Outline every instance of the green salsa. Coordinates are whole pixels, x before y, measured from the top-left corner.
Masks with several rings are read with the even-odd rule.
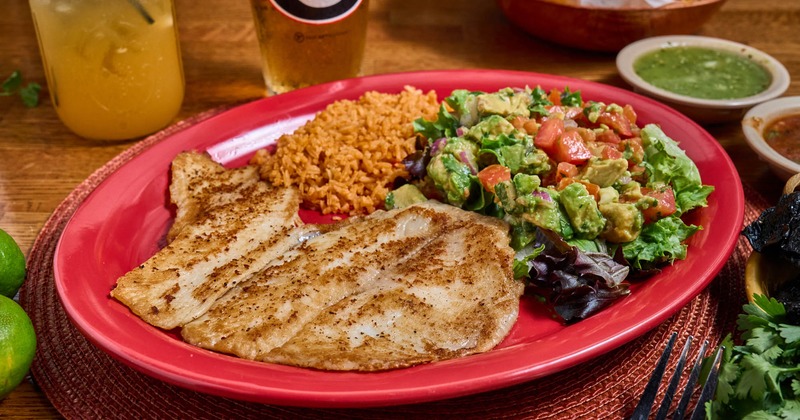
[[[644,55],[634,63],[634,71],[647,82],[664,90],[692,97],[706,99],[732,99],[748,97],[763,91],[771,84],[771,76],[765,67],[752,60],[732,52],[700,47],[668,47]]]

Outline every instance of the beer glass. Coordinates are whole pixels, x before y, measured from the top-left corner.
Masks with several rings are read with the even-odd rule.
[[[89,139],[108,140],[131,139],[155,132],[169,124],[179,111],[184,97],[184,79],[172,0],[29,0],[39,42],[39,46],[52,102],[61,121],[76,134]]]
[[[357,76],[361,70],[368,16],[368,0],[251,0],[253,14],[262,57],[262,69],[268,94],[276,94],[315,84]]]

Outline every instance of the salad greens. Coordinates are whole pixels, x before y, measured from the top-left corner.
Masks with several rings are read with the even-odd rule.
[[[715,399],[706,406],[707,418],[716,419],[800,419],[800,326],[787,324],[784,305],[775,299],[755,294],[754,301],[743,306],[744,313],[739,316],[738,327],[742,334],[743,345],[735,346],[730,334],[721,343],[724,349]]]
[[[680,147],[655,124],[638,127],[633,107],[583,100],[580,91],[528,88],[520,89],[505,88],[493,93],[457,90],[444,100],[434,121],[419,119],[413,123],[415,130],[423,139],[418,151],[405,159],[412,183],[424,196],[506,220],[512,227],[512,245],[517,252],[515,274],[543,292],[566,322],[579,321],[628,291],[622,280],[650,273],[687,255],[685,240],[702,227],[684,224],[680,216],[694,208],[705,206],[714,187],[703,185],[697,168]],[[593,270],[566,267],[577,261],[592,261]],[[387,209],[396,201],[393,193],[387,197]],[[607,274],[596,278],[595,267],[601,267]]]

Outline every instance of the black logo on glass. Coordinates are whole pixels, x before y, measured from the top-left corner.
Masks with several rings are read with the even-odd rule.
[[[271,3],[280,11],[289,17],[302,22],[316,24],[331,23],[343,19],[351,14],[360,4],[363,0],[270,0]]]

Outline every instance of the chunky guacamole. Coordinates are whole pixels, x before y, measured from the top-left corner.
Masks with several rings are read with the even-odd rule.
[[[686,256],[685,240],[701,227],[683,223],[681,215],[694,208],[707,205],[706,198],[714,188],[702,184],[697,168],[678,145],[656,125],[637,126],[637,115],[631,106],[588,101],[567,88],[548,92],[538,87],[519,89],[506,88],[492,93],[457,90],[445,99],[435,120],[416,120],[415,129],[422,139],[419,152],[407,158],[407,166],[415,177],[411,182],[416,200],[433,198],[467,209],[502,218],[512,226],[512,245],[518,253],[516,272],[521,278],[537,278],[535,259],[544,251],[542,232],[549,234],[558,241],[561,254],[570,249],[604,259],[603,266],[613,267],[623,260],[624,270],[608,269],[617,273],[607,286],[615,291],[627,275],[647,272]],[[386,206],[392,208],[396,202],[410,202],[405,196],[411,188],[406,187],[400,199],[390,193]]]

